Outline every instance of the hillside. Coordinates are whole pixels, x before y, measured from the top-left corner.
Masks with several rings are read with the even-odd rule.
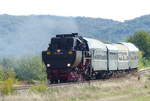
[[[78,32],[80,35],[88,37],[96,38],[102,40],[106,40],[114,42],[123,41],[130,35],[139,30],[144,30],[148,32],[150,32],[150,15],[147,15],[123,22],[114,21],[109,19],[94,18],[82,17],[64,17],[60,16],[42,15],[21,16],[1,15],[0,16],[0,55],[1,57],[8,56],[18,56],[28,54],[40,54],[40,52],[44,49],[46,49],[50,40],[50,38],[56,34],[67,33]]]

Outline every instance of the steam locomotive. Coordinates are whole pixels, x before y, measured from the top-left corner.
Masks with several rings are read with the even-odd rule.
[[[51,38],[51,41],[47,50],[46,51],[42,51],[42,59],[46,67],[47,77],[50,83],[68,82],[81,81],[92,79],[98,79],[107,77],[117,72],[124,72],[129,71],[136,70],[138,65],[138,48],[131,43],[127,43],[123,42],[121,43],[105,44],[101,41],[89,38],[85,38],[78,35],[78,33],[74,33],[70,34],[66,34],[56,35],[56,37]]]

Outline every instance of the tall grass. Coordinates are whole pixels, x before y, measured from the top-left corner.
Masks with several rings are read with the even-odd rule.
[[[150,82],[145,79],[141,79],[139,82],[135,77],[127,78],[129,77],[125,78],[114,79],[103,81],[91,83],[91,85],[86,84],[82,84],[66,87],[56,88],[58,87],[54,88],[45,89],[45,86],[42,85],[36,86],[33,87],[34,90],[30,90],[29,92],[25,92],[14,95],[10,95],[4,97],[6,98],[3,98],[3,101],[132,101],[132,99],[137,99],[134,101],[149,101],[149,97],[145,99],[142,98],[145,97],[149,96],[150,84]],[[135,98],[139,97],[138,98],[138,99]],[[41,89],[42,87],[42,91]],[[44,91],[44,93],[42,92]],[[1,97],[0,100],[1,101]],[[43,89],[44,87],[44,90]],[[141,100],[138,100],[139,99]]]
[[[11,78],[8,79],[3,81],[2,81],[0,85],[0,91],[1,95],[6,95],[13,94],[14,90],[13,84],[14,86],[15,82],[15,79]]]
[[[1,65],[0,66],[0,94],[4,95],[8,95],[13,93],[14,92],[13,85],[14,85],[16,81],[15,76],[16,76],[14,70],[12,68],[8,68],[4,67]]]
[[[30,91],[37,93],[43,93],[47,91],[48,89],[48,87],[46,85],[42,84],[40,85],[35,85],[29,88],[29,92]]]

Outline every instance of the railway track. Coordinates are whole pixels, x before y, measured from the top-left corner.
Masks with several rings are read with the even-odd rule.
[[[98,82],[103,80],[88,80],[90,81],[76,82],[62,83],[57,84],[53,84],[47,85],[49,84],[42,84],[48,87],[49,88],[58,88],[69,87],[81,85],[85,84],[89,85],[94,82]],[[38,86],[40,84],[35,84],[33,85],[14,85],[14,89],[17,90],[27,90],[32,87],[34,86]],[[139,76],[140,78],[143,74],[144,75],[150,74],[150,68],[145,68],[147,69],[142,69],[135,73],[133,75],[138,77],[139,80]]]
[[[92,82],[96,82],[99,80],[90,80],[90,81],[76,82],[63,83],[53,84],[47,85],[49,84],[41,84],[41,85],[47,86],[49,88],[58,88],[69,87],[77,85],[88,84],[90,84]],[[32,84],[34,85],[16,85],[14,86],[14,90],[27,90],[32,87],[35,86],[39,86],[40,84]]]
[[[150,73],[150,67],[148,68],[142,69],[138,71],[141,75],[145,74]]]

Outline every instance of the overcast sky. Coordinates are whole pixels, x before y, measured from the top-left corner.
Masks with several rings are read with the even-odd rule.
[[[78,16],[95,17],[106,18],[115,20],[122,21],[135,18],[136,17],[138,17],[142,15],[150,14],[150,0],[0,0],[0,14],[22,15],[41,14],[57,15],[68,16]]]

